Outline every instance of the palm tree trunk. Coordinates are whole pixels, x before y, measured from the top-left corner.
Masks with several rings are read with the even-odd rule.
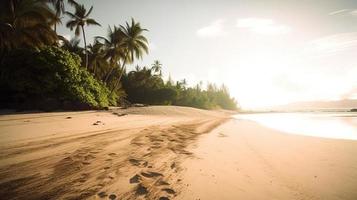
[[[114,69],[113,65],[114,67],[114,62],[111,62],[111,66],[112,66],[110,70],[110,72],[108,72],[104,80],[104,83],[108,84],[107,83],[107,82],[109,78],[109,77],[112,73]]]
[[[11,0],[10,3],[10,7],[13,20],[14,20],[15,16],[15,9],[14,0]]]
[[[125,68],[127,54],[124,58],[122,65],[121,69],[122,67],[122,69],[119,77],[117,81],[114,85],[114,86],[111,91],[110,96],[119,84],[125,70]]]
[[[88,56],[87,51],[86,38],[84,28],[84,26],[81,26],[82,30],[83,37],[84,41],[84,47],[85,53],[84,51],[85,55],[85,67],[87,70],[88,66]]]

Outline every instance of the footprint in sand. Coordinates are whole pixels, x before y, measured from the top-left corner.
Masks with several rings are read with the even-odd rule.
[[[136,174],[136,175],[129,179],[129,183],[133,184],[134,183],[138,183],[142,180],[141,179],[140,175]]]
[[[132,158],[130,159],[129,160],[129,161],[132,165],[137,166],[139,166],[141,161],[141,160],[136,159]]]
[[[161,180],[160,180],[156,183],[155,184],[156,186],[169,185],[171,185],[165,181]]]
[[[88,155],[87,155],[83,158],[86,160],[88,160],[96,158],[96,156],[90,154]]]
[[[159,200],[171,200],[167,197],[160,197]]]
[[[90,162],[84,161],[83,160],[82,164],[87,165],[92,164]]]
[[[140,185],[139,183],[136,189],[136,194],[139,195],[144,195],[148,193],[148,192],[147,188],[140,183]]]
[[[161,190],[164,191],[168,193],[169,194],[176,194],[176,192],[172,189],[168,188],[165,188]]]
[[[141,175],[148,178],[152,178],[156,177],[163,176],[163,174],[157,172],[153,172],[150,171],[146,172],[141,172]]]
[[[101,198],[104,198],[109,195],[105,194],[107,193],[103,191],[101,193],[100,191],[97,195]]]
[[[114,194],[110,194],[112,195],[109,195],[109,199],[112,200],[114,200],[118,197]]]

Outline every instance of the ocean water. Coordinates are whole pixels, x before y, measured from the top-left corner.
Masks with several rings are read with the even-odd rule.
[[[343,112],[321,112],[317,113],[270,113],[248,114],[241,114],[235,115],[235,118],[239,120],[249,120],[254,121],[264,126],[285,132],[285,133],[305,135],[317,137],[340,139],[357,140],[357,113]]]

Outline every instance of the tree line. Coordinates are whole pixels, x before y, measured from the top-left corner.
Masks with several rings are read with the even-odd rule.
[[[115,106],[124,102],[151,104],[164,104],[190,106],[209,109],[214,108],[236,109],[236,103],[225,86],[219,87],[209,84],[206,90],[199,85],[188,87],[184,81],[173,82],[172,80],[164,81],[161,74],[162,66],[158,60],[150,67],[137,67],[132,71],[127,70],[128,65],[148,54],[148,41],[144,34],[149,30],[142,28],[140,23],[132,19],[123,25],[113,25],[108,27],[106,36],[98,36],[89,44],[86,37],[86,26],[102,26],[91,16],[93,5],[88,9],[83,5],[73,0],[3,0],[0,6],[0,87],[2,95],[0,99],[1,107],[14,107],[26,109],[89,109]],[[64,26],[74,32],[75,37],[69,40],[57,33],[58,26]],[[66,22],[62,21],[65,14],[70,19]],[[79,45],[82,39],[83,46]]]

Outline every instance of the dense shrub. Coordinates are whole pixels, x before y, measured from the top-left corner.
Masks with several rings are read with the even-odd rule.
[[[72,109],[102,108],[116,103],[117,98],[116,94],[109,91],[104,84],[98,81],[86,70],[80,67],[80,58],[76,55],[56,47],[47,47],[37,51],[36,50],[18,49],[7,54],[2,60],[0,68],[1,76],[0,85],[1,93],[6,95],[1,98],[2,107],[14,107],[23,106],[31,108],[38,108],[49,107],[49,109],[53,109],[66,107]]]
[[[133,103],[138,103],[158,105],[174,105],[194,107],[204,109],[222,109],[237,110],[237,103],[230,95],[227,88],[224,86],[218,87],[213,84],[208,84],[207,89],[202,89],[201,85],[197,85],[194,87],[187,87],[185,81],[173,83],[172,79],[165,83],[160,74],[154,72],[154,70],[146,67],[141,68],[137,66],[136,70],[128,73],[123,77],[122,82],[127,95],[127,100]]]

